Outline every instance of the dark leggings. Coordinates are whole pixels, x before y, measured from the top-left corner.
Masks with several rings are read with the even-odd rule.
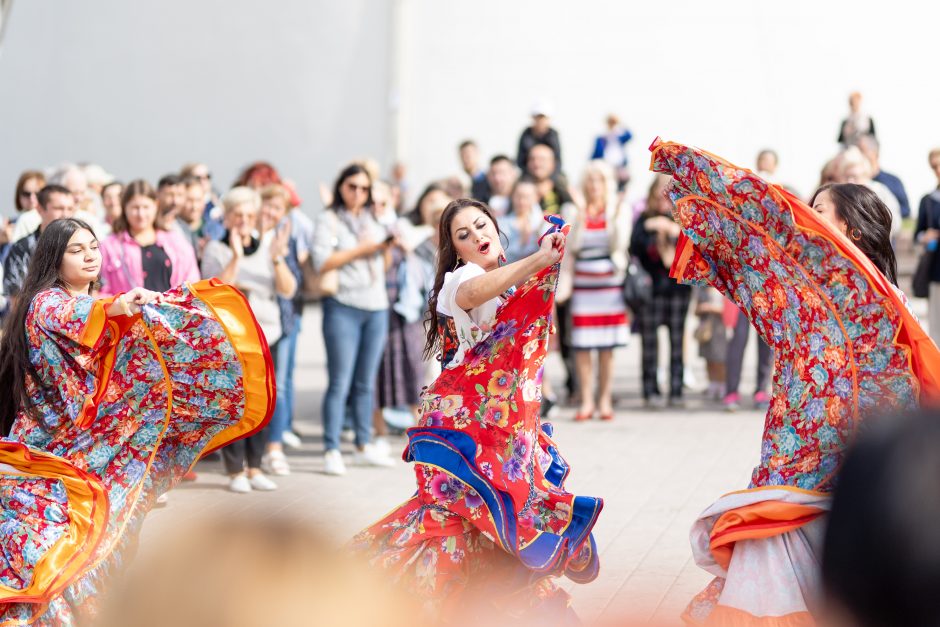
[[[658,353],[658,341],[657,330],[659,326],[666,325],[669,331],[670,343],[670,397],[677,398],[682,396],[684,370],[683,359],[684,333],[685,319],[687,315],[691,298],[691,290],[684,290],[666,294],[654,295],[651,301],[643,306],[638,317],[638,324],[641,338],[642,391],[644,399],[660,395],[657,379]]]
[[[223,448],[222,455],[226,473],[232,475],[242,472],[247,468],[260,468],[265,445],[267,441],[267,429],[265,428],[252,436],[239,440]]]
[[[726,361],[726,393],[737,393],[740,383],[745,350],[752,328],[749,320],[743,313],[739,313],[732,337],[729,343]],[[766,391],[770,374],[773,358],[772,350],[758,334],[758,346],[757,379],[755,391]]]

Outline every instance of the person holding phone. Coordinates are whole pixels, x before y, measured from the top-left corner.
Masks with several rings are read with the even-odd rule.
[[[338,286],[336,293],[323,299],[323,333],[327,356],[328,386],[323,402],[324,438],[326,450],[324,472],[329,475],[342,475],[347,471],[340,450],[340,435],[348,405],[355,430],[356,464],[391,467],[394,463],[387,453],[372,442],[372,416],[375,400],[376,377],[387,339],[388,329],[389,301],[385,283],[385,261],[388,250],[397,240],[377,219],[372,194],[372,179],[366,168],[359,164],[351,164],[341,171],[335,182],[330,206],[318,216],[315,224],[312,257],[314,267],[318,273],[337,272]]]

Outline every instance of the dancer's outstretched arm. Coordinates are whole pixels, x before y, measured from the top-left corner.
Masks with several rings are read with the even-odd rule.
[[[542,269],[559,261],[562,257],[566,236],[558,231],[544,237],[538,251],[527,257],[515,262],[488,272],[462,283],[457,290],[455,297],[456,305],[465,310],[471,310],[503,294],[506,290],[523,282]]]

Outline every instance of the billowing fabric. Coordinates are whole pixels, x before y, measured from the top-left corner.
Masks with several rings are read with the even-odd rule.
[[[779,359],[773,381],[773,396],[765,424],[759,465],[754,469],[749,489],[760,494],[756,502],[741,508],[722,506],[722,525],[716,519],[708,543],[702,542],[701,527],[692,533],[697,562],[706,563],[715,552],[716,534],[724,523],[746,519],[757,508],[772,508],[774,515],[755,528],[744,524],[732,544],[722,544],[730,574],[740,563],[767,565],[752,569],[747,577],[726,580],[723,575],[690,605],[685,618],[692,623],[727,624],[759,618],[762,624],[812,624],[813,585],[788,597],[788,603],[762,603],[756,595],[740,594],[739,585],[773,585],[787,573],[791,581],[815,582],[819,546],[806,541],[807,529],[826,512],[834,477],[862,417],[870,412],[903,410],[937,402],[940,392],[940,353],[904,305],[889,282],[852,242],[790,193],[708,153],[677,144],[654,142],[651,169],[673,175],[670,193],[682,231],[671,275],[685,283],[709,283],[734,301]],[[774,558],[762,562],[754,556],[782,538],[785,546],[811,546],[810,558],[797,558],[800,552],[777,551]],[[776,488],[806,496],[815,503],[811,512],[799,499],[781,497]]]
[[[8,437],[0,441],[0,624],[71,625],[95,616],[97,599],[106,582],[133,553],[140,527],[155,498],[174,486],[202,454],[260,429],[269,418],[274,402],[274,377],[267,345],[242,294],[214,280],[181,286],[166,293],[161,304],[145,306],[139,316],[108,318],[105,300],[73,296],[56,287],[35,296],[25,321],[30,357],[40,380],[27,382],[34,409],[20,413]]]
[[[540,422],[541,377],[551,325],[551,315],[559,267],[557,263],[532,277],[501,304],[492,330],[466,353],[461,363],[446,369],[422,396],[419,426],[409,430],[409,444],[403,457],[416,465],[417,493],[392,513],[356,536],[353,546],[427,603],[428,608],[446,616],[459,611],[464,618],[480,604],[519,616],[552,608],[566,612],[567,595],[553,584],[550,578],[565,575],[577,582],[589,582],[597,575],[599,564],[591,531],[604,503],[598,498],[572,495],[563,488],[569,469],[552,438],[551,426]]]

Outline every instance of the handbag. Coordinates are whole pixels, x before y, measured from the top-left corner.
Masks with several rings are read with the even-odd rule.
[[[649,274],[635,259],[631,257],[629,262],[623,287],[623,295],[625,303],[635,315],[638,315],[641,309],[647,304],[652,301],[653,293],[653,286],[652,279]]]
[[[306,301],[318,301],[325,297],[333,296],[338,292],[339,286],[338,268],[324,272],[317,272],[313,265],[312,255],[302,267],[303,277],[303,293]],[[337,226],[337,218],[334,212],[331,223],[332,241],[336,242]]]
[[[714,316],[706,316],[701,321],[699,325],[695,330],[693,336],[698,343],[703,344],[710,342],[714,334],[714,327],[716,320]]]
[[[927,298],[929,294],[930,278],[930,271],[932,267],[935,253],[935,250],[925,249],[918,261],[915,271],[912,278],[912,290],[914,297],[921,298]]]

